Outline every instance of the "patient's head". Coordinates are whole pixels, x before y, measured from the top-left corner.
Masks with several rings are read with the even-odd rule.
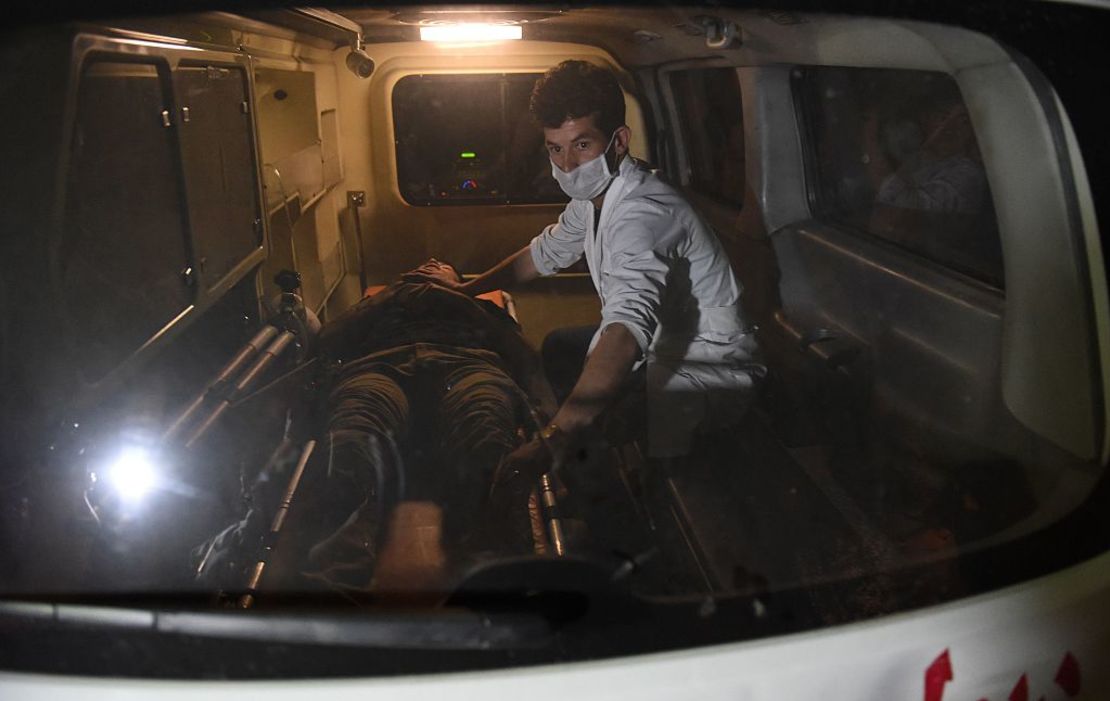
[[[409,272],[451,283],[457,283],[462,282],[462,278],[456,267],[450,263],[438,260],[434,258],[430,259],[417,268]]]

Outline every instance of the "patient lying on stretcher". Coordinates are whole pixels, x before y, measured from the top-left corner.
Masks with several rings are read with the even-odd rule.
[[[381,519],[398,500],[429,502],[441,506],[443,545],[450,557],[477,550],[512,550],[527,546],[531,536],[527,521],[484,511],[498,465],[521,442],[517,427],[532,424],[533,411],[551,412],[553,399],[542,376],[539,360],[510,316],[491,301],[476,300],[435,285],[398,282],[364,300],[323,328],[318,341],[320,355],[331,367],[325,410],[326,424],[322,445],[329,449],[327,499],[318,510],[352,517],[312,550],[309,559],[328,578],[353,568],[363,577],[385,535]],[[448,264],[429,261],[421,271],[458,280],[458,273]]]
[[[492,301],[474,299],[433,284],[399,281],[368,297],[323,327],[316,343],[321,370],[317,403],[318,447],[293,506],[299,547],[308,551],[300,569],[307,577],[335,589],[363,591],[406,586],[396,575],[397,558],[383,557],[383,550],[401,554],[417,577],[438,569],[441,577],[453,577],[482,554],[520,554],[531,551],[532,538],[527,503],[529,485],[508,484],[519,480],[497,471],[503,460],[536,427],[536,416],[552,414],[555,402],[542,372],[539,357],[523,338],[514,319]],[[432,260],[420,267],[420,273],[459,279],[453,266]],[[490,499],[499,492],[514,494],[491,508]]]

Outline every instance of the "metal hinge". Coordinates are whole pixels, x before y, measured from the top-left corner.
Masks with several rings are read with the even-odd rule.
[[[243,113],[245,114],[249,114],[250,112],[249,102],[247,101],[242,101],[241,104],[241,108]]]

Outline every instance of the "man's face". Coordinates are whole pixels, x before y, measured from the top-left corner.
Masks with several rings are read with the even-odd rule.
[[[604,153],[613,135],[602,132],[595,124],[593,115],[565,120],[558,128],[544,128],[545,143],[551,161],[564,172],[571,172],[579,166],[596,158]],[[610,163],[611,168],[627,150],[630,132],[627,126],[622,126],[617,130],[610,153],[612,159]]]

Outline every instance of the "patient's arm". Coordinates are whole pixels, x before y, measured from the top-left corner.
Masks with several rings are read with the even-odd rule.
[[[509,373],[546,418],[552,416],[557,408],[553,394],[544,376],[539,355],[524,339],[516,323],[506,314],[490,302],[476,300],[467,295],[436,284],[401,281],[360,302],[324,326],[319,337],[319,352],[326,357],[343,359],[358,356],[372,343],[376,325],[395,323],[399,318],[426,319],[442,318],[464,323],[483,332],[489,348],[502,358]]]
[[[351,348],[361,340],[380,317],[383,311],[393,298],[394,292],[390,287],[377,294],[363,299],[323,326],[317,340],[318,353],[326,357],[341,357],[345,349]]]
[[[319,338],[321,352],[333,355],[366,337],[386,315],[408,314],[415,318],[428,312],[443,317],[447,311],[471,322],[478,323],[484,320],[483,312],[475,307],[474,302],[470,297],[435,284],[400,281],[387,286],[379,292],[361,300],[322,328]]]
[[[544,375],[539,354],[524,338],[517,323],[507,313],[492,302],[485,300],[478,300],[456,291],[433,285],[415,285],[412,294],[428,313],[434,305],[437,315],[449,311],[453,320],[463,320],[471,326],[482,331],[489,348],[501,357],[511,377],[525,392],[545,417],[550,417],[557,408],[553,393]]]
[[[491,315],[487,317],[490,338],[498,353],[505,362],[510,375],[532,400],[534,404],[546,419],[555,413],[557,406],[554,395],[543,371],[541,358],[534,348],[525,340],[517,327],[506,314],[504,319],[498,319]]]
[[[332,358],[344,358],[353,355],[361,355],[361,350],[372,337],[376,326],[409,318],[414,319],[451,316],[473,324],[481,323],[485,320],[481,310],[476,308],[473,300],[464,295],[430,283],[411,283],[402,281],[390,285],[379,292],[363,299],[336,318],[324,325],[318,338],[319,354]]]

